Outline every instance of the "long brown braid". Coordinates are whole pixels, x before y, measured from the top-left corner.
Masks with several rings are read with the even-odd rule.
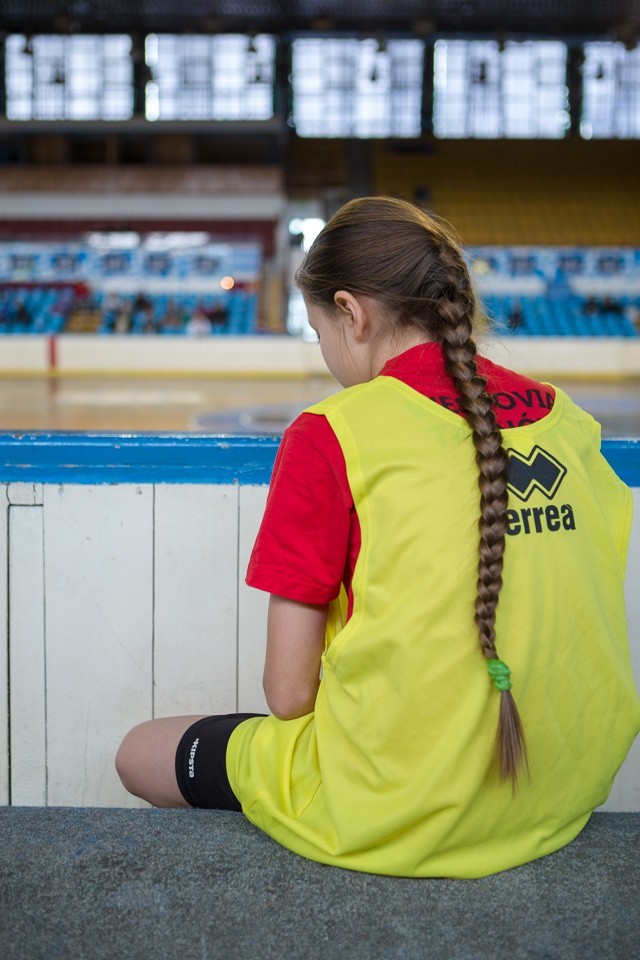
[[[374,298],[381,303],[397,326],[416,326],[442,346],[446,369],[458,392],[460,406],[471,428],[480,490],[479,548],[475,620],[484,659],[502,667],[496,651],[496,612],[501,588],[507,521],[507,457],[485,380],[478,374],[473,329],[476,303],[463,254],[452,232],[442,222],[406,202],[386,197],[352,200],[333,216],[316,240],[295,277],[306,298],[332,310],[335,292],[342,289]],[[522,724],[511,692],[502,685],[496,744],[501,779],[510,779],[515,790],[520,767],[528,761]]]
[[[447,298],[442,300],[438,310],[441,320],[440,335],[446,370],[456,386],[461,407],[471,428],[479,475],[480,501],[478,578],[475,616],[482,652],[487,660],[497,659],[495,621],[501,587],[504,557],[508,499],[507,482],[508,456],[503,446],[491,398],[486,391],[486,380],[479,375],[476,362],[476,346],[472,336],[472,319],[475,309],[475,301],[466,267],[458,251],[453,254],[451,247],[440,247],[440,259],[448,267],[450,282]],[[526,745],[520,716],[510,690],[502,690],[497,735],[497,747],[501,779],[510,778],[515,790],[519,766],[527,761]]]

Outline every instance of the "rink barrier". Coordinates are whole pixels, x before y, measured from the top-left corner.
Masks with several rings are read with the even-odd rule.
[[[267,710],[261,685],[268,595],[245,586],[244,575],[264,507],[279,438],[197,435],[44,434],[0,433],[3,504],[0,520],[0,664],[0,718],[0,803],[32,805],[141,806],[140,802],[126,794],[114,773],[113,758],[123,734],[135,724],[154,716]],[[632,662],[640,688],[640,440],[610,439],[603,441],[603,453],[615,471],[632,487],[635,507],[627,573],[626,594]],[[604,810],[640,810],[640,737],[618,776]]]
[[[108,336],[64,333],[60,335],[10,334],[1,337],[0,376],[118,377],[215,376],[253,377],[260,376],[291,378],[328,375],[318,345],[296,336],[269,334],[254,336],[213,335],[206,337],[139,335],[133,334]],[[588,377],[594,379],[621,379],[640,376],[640,338],[614,337],[491,336],[479,339],[480,352],[500,364],[538,378]]]
[[[0,432],[1,480],[13,482],[27,481],[45,483],[137,483],[268,484],[280,438],[273,436],[200,435],[196,433],[173,434],[43,433]]]
[[[0,432],[0,481],[54,483],[145,483],[268,484],[280,438],[276,436],[202,435],[195,433],[154,433],[144,434],[13,432]],[[640,487],[640,438],[612,438],[601,441],[603,454],[617,474],[631,487]]]

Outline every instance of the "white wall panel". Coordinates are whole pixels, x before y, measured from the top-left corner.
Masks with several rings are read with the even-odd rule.
[[[9,748],[8,713],[8,663],[7,659],[8,647],[8,517],[7,489],[6,485],[0,485],[0,652],[0,806],[9,803],[9,759],[8,752]]]
[[[616,376],[636,376],[640,369],[640,339],[617,337],[508,337],[489,336],[480,343],[481,352],[497,363],[524,373],[552,380],[567,375],[591,375],[597,377],[609,374]]]
[[[43,486],[41,483],[23,482],[14,482],[9,484],[6,489],[7,502],[11,505],[20,505],[29,506],[42,505],[43,501]]]
[[[640,692],[640,505],[640,489],[632,489],[634,501],[634,515],[628,556],[625,589],[626,605],[631,657],[637,687]],[[636,740],[616,778],[610,796],[601,808],[607,811],[640,811],[640,735]]]
[[[49,804],[141,806],[123,790],[114,768],[114,755],[124,734],[135,724],[151,717],[152,675],[152,586],[153,486],[103,484],[99,486],[44,486],[45,530],[45,578],[47,630],[47,719]]]
[[[57,339],[57,364],[60,372],[105,371],[157,372],[162,371],[176,371],[212,374],[247,373],[266,372],[274,374],[299,376],[305,373],[307,359],[314,357],[312,345],[293,337],[279,336],[266,337],[262,336],[186,337],[169,337],[129,334],[95,338],[80,334],[65,334]]]
[[[292,337],[280,336],[180,338],[143,335],[114,336],[99,338],[65,334],[56,338],[57,367],[59,371],[74,373],[90,371],[154,371],[210,373],[265,373],[288,376],[327,375],[326,366],[316,345]],[[640,371],[640,338],[502,337],[493,336],[482,342],[482,352],[496,362],[529,374],[539,374],[551,379],[576,374],[637,376]],[[0,370],[9,372],[32,371],[44,372],[49,368],[48,337],[14,334],[3,340]]]
[[[2,338],[2,351],[0,357],[0,370],[9,371],[15,374],[28,373],[44,374],[49,368],[49,337],[44,335],[30,334],[14,334]]]
[[[267,486],[240,486],[239,565],[238,673],[238,711],[243,712],[269,712],[262,687],[262,679],[265,653],[268,599],[268,594],[247,586],[244,581],[249,558],[264,510],[268,491]]]
[[[237,603],[237,536],[238,486],[175,485],[160,484],[155,486],[154,637],[154,716],[169,716],[183,714],[236,712]]]
[[[9,510],[9,647],[11,800],[14,805],[43,805],[47,803],[46,749],[45,635],[43,567],[43,511],[41,507],[11,506]]]

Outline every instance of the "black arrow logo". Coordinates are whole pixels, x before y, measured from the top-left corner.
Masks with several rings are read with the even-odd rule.
[[[549,499],[553,498],[567,472],[566,468],[554,457],[536,444],[527,457],[512,448],[507,449],[509,459],[508,466],[508,490],[523,501],[527,501],[536,489]]]

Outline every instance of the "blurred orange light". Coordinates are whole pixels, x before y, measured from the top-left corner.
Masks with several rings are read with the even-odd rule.
[[[220,286],[225,290],[230,290],[234,287],[235,283],[234,279],[229,276],[224,276],[220,281]]]

